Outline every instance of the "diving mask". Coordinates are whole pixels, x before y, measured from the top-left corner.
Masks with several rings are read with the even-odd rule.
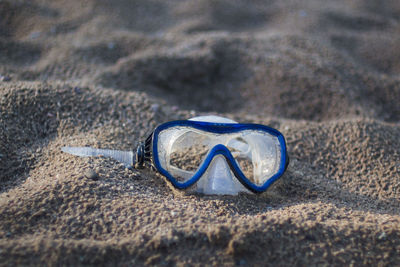
[[[189,189],[206,194],[227,194],[234,195],[240,192],[263,192],[285,172],[288,162],[285,140],[280,132],[267,126],[256,124],[240,124],[225,118],[215,116],[196,117],[190,120],[172,121],[159,125],[147,139],[144,144],[139,145],[136,153],[133,152],[85,148],[63,147],[62,151],[81,156],[89,156],[102,155],[114,158],[128,165],[138,168],[146,166],[153,167],[178,189]]]

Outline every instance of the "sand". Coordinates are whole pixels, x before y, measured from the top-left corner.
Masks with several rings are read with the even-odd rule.
[[[202,0],[198,1],[60,0],[1,0],[0,8],[0,265],[154,265],[169,266],[232,265],[311,266],[315,265],[392,266],[400,264],[400,7],[399,1],[358,0],[346,1],[246,1]],[[161,122],[208,114],[220,115],[242,122],[262,123],[279,129],[286,136],[291,162],[286,173],[275,187],[262,195],[206,196],[176,190],[161,176],[150,170],[129,170],[111,159],[75,157],[61,152],[60,147],[79,145],[128,150],[132,149]]]

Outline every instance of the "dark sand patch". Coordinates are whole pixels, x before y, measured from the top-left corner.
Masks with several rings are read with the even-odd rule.
[[[242,104],[240,93],[241,83],[251,74],[242,59],[240,50],[236,48],[238,42],[232,42],[217,38],[201,37],[188,42],[183,46],[179,44],[172,49],[150,51],[146,51],[121,60],[98,77],[98,82],[105,86],[129,90],[146,91],[151,95],[187,109],[197,109],[203,111],[227,111],[240,108]]]

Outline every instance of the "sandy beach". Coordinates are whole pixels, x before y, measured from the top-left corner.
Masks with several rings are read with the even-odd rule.
[[[183,1],[173,0],[54,0],[0,0],[0,265],[111,266],[399,266],[400,257],[400,2],[371,0],[332,1],[216,0]],[[291,161],[287,171],[277,184],[265,193],[224,196],[194,194],[174,189],[164,177],[151,170],[126,168],[112,159],[100,158],[81,158],[60,152],[62,146],[88,146],[113,149],[132,150],[162,122],[210,114],[222,116],[241,122],[260,123],[276,128],[285,135]]]

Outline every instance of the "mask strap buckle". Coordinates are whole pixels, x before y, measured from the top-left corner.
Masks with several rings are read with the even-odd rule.
[[[137,148],[136,153],[136,158],[135,167],[136,169],[140,169],[144,168],[146,163],[149,163],[150,166],[152,166],[152,147],[153,133],[152,133],[147,137],[145,142],[140,142]]]
[[[145,149],[144,143],[140,143],[137,148],[136,153],[136,160],[135,167],[136,169],[140,169],[144,168],[144,147]]]

